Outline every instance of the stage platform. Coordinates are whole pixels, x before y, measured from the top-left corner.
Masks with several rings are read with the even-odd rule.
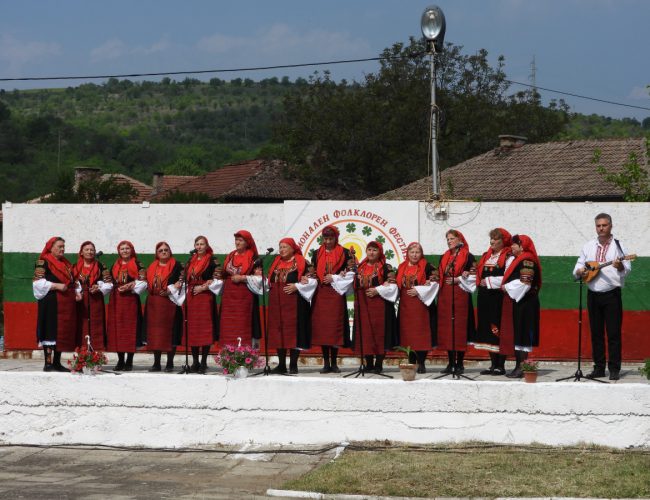
[[[429,372],[413,382],[403,382],[396,367],[389,366],[385,373],[395,376],[394,380],[377,377],[341,378],[357,367],[358,362],[347,358],[341,375],[319,375],[317,366],[302,366],[298,377],[268,376],[240,379],[218,374],[214,365],[206,376],[147,373],[152,357],[138,354],[133,372],[90,376],[43,372],[41,359],[0,359],[0,443],[23,444],[83,444],[169,448],[192,447],[218,444],[241,445],[313,444],[385,439],[410,443],[462,442],[472,440],[503,443],[565,445],[590,443],[621,448],[633,446],[650,447],[650,384],[637,373],[638,364],[624,366],[621,380],[610,384],[591,382],[555,382],[556,378],[573,375],[577,367],[570,363],[543,363],[540,380],[535,385],[500,377],[477,376],[487,363],[466,363],[466,374],[476,380],[431,379],[443,365],[429,365]],[[582,366],[585,373],[591,369],[589,364]]]

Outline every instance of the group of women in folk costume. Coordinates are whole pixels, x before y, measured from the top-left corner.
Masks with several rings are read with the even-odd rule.
[[[418,373],[425,373],[426,354],[433,348],[448,351],[448,364],[441,372],[463,374],[467,344],[490,351],[491,366],[481,374],[505,375],[505,358],[514,355],[517,364],[508,376],[521,377],[521,363],[539,340],[539,290],[541,286],[541,266],[531,237],[511,234],[501,227],[490,231],[490,246],[477,264],[461,231],[449,230],[445,235],[448,250],[442,255],[437,269],[425,259],[422,246],[415,241],[407,246],[406,259],[395,272],[387,263],[380,241],[368,242],[365,257],[359,264],[349,250],[340,246],[338,228],[329,225],[322,231],[322,242],[309,264],[292,237],[280,240],[278,252],[263,282],[261,263],[253,236],[246,230],[235,232],[235,247],[220,266],[205,235],[195,238],[193,254],[185,267],[173,257],[171,246],[163,241],[156,244],[154,262],[145,270],[138,260],[134,246],[128,240],[118,243],[118,257],[110,270],[97,260],[95,245],[87,240],[80,247],[78,260],[74,266],[64,257],[65,243],[61,237],[50,238],[36,263],[33,290],[38,302],[37,340],[45,352],[45,370],[67,371],[60,361],[62,351],[72,351],[89,336],[94,347],[118,353],[117,371],[132,370],[135,350],[146,343],[155,356],[151,371],[162,371],[161,354],[167,352],[165,371],[173,372],[176,347],[186,345],[192,349],[191,372],[206,373],[208,353],[214,342],[256,345],[261,337],[259,297],[268,291],[268,347],[278,355],[278,364],[273,373],[298,373],[299,351],[320,345],[323,357],[322,373],[340,373],[337,361],[339,347],[351,347],[356,355],[364,355],[365,370],[382,373],[385,354],[399,345],[410,347]],[[353,329],[350,333],[346,294],[355,294]],[[478,287],[478,319],[476,323],[471,296]],[[141,308],[140,293],[149,292],[144,314]],[[104,295],[109,295],[108,312],[104,314]],[[221,307],[217,308],[216,296],[221,294]]]

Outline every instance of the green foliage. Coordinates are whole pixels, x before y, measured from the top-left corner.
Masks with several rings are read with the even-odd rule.
[[[641,374],[645,376],[649,381],[650,379],[650,358],[646,358],[644,361],[644,365],[638,369]],[[1,265],[1,260],[0,263]]]
[[[117,182],[114,177],[109,177],[105,179],[98,177],[80,182],[78,186],[75,186],[74,179],[74,173],[70,171],[60,173],[56,187],[52,194],[41,201],[44,203],[129,203],[137,193],[135,189],[129,184]]]
[[[601,150],[596,150],[592,161],[597,165],[597,170],[604,178],[607,181],[622,189],[624,200],[628,202],[641,202],[650,201],[650,180],[647,168],[640,164],[636,153],[630,153],[626,162],[622,167],[621,172],[610,172],[603,166],[599,164],[601,155]],[[647,153],[650,157],[650,146]]]
[[[284,100],[284,110],[275,128],[274,141],[283,145],[282,155],[284,159],[298,166],[301,177],[308,182],[344,191],[359,189],[372,193],[379,193],[427,175],[430,114],[430,71],[423,41],[411,38],[408,45],[399,43],[383,51],[379,72],[367,74],[363,83],[334,82],[327,73],[312,75],[307,86],[294,86],[294,92],[287,94]],[[534,142],[545,141],[561,132],[569,118],[566,105],[562,102],[543,107],[536,92],[521,92],[511,96],[505,95],[508,88],[502,56],[495,67],[489,64],[487,51],[482,50],[472,55],[463,54],[462,47],[447,43],[446,50],[437,56],[436,68],[437,106],[442,110],[438,138],[441,169],[488,151],[496,145],[498,135],[505,133],[524,135]]]

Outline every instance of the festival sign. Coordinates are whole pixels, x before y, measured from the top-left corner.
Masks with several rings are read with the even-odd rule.
[[[339,243],[346,248],[354,250],[357,258],[360,262],[365,256],[366,245],[371,241],[381,242],[388,263],[395,268],[406,258],[406,250],[409,243],[418,240],[418,229],[419,214],[417,201],[284,201],[285,234],[294,238],[305,256],[309,261],[322,242],[322,231],[327,225],[335,226],[340,232]]]

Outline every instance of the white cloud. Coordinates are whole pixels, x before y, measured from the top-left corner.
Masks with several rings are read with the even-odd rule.
[[[98,62],[106,60],[116,59],[128,55],[142,55],[147,56],[156,53],[165,51],[171,47],[170,42],[165,37],[149,46],[140,46],[130,47],[121,40],[115,38],[108,40],[101,45],[91,50],[90,54],[92,62]]]
[[[124,42],[118,39],[110,39],[98,47],[92,49],[90,53],[92,62],[96,62],[118,58],[124,55],[128,50]]]
[[[61,54],[61,48],[59,44],[52,42],[24,41],[20,40],[9,34],[5,34],[0,37],[0,61],[8,62],[8,74],[15,74],[20,71],[21,67],[27,63],[45,58],[51,56],[57,56]]]
[[[301,33],[284,24],[276,24],[256,35],[246,36],[231,36],[218,33],[210,36],[201,38],[196,45],[199,50],[217,54],[240,53],[262,54],[266,56],[293,56],[300,55],[312,60],[316,58],[336,56],[344,57],[357,56],[364,56],[371,53],[370,46],[366,40],[359,38],[352,38],[349,33],[318,30],[305,33]]]
[[[633,87],[627,97],[631,99],[642,100],[646,100],[650,99],[650,85],[647,87],[641,86],[637,86]]]

